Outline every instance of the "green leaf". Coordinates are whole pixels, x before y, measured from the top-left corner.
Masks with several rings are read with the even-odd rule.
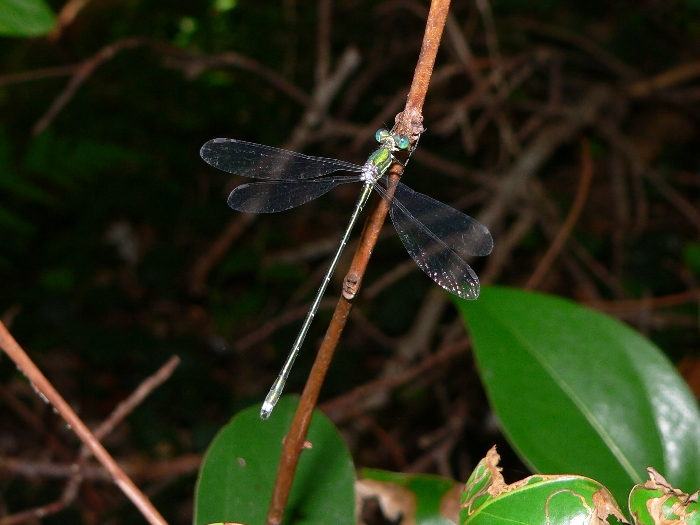
[[[626,522],[619,507],[608,490],[597,481],[580,476],[564,475],[535,475],[506,486],[497,466],[499,458],[494,446],[477,466],[468,480],[462,498],[460,518],[460,525],[511,525],[516,524],[545,525],[589,523],[607,523],[609,515],[621,522]]]
[[[287,432],[298,402],[295,396],[283,396],[269,420],[263,421],[259,418],[260,406],[255,405],[239,413],[218,434],[207,452],[201,468],[195,494],[194,525],[225,521],[232,521],[250,524],[261,524],[265,522],[282,448],[282,441]],[[307,438],[312,447],[303,451],[297,469],[285,516],[285,523],[354,525],[354,470],[351,456],[337,430],[323,414],[315,410]]]
[[[480,373],[492,405],[501,422],[504,432],[522,459],[536,472],[579,474],[599,480],[609,488],[618,500],[625,501],[630,485],[641,482],[647,466],[656,466],[677,486],[694,488],[700,485],[700,416],[696,402],[685,383],[659,349],[631,328],[616,320],[561,298],[506,288],[484,288],[478,301],[458,301],[458,306],[471,332]]]
[[[460,495],[462,491],[462,485],[451,479],[425,474],[406,474],[374,469],[361,469],[361,479],[357,483],[357,493],[365,499],[376,497],[384,515],[389,521],[394,522],[401,516],[403,523],[413,523],[417,525],[451,525],[457,522]]]
[[[657,472],[652,467],[648,469],[650,479],[643,485],[636,485],[629,494],[629,508],[635,525],[669,525],[673,523],[687,525],[700,525],[700,505],[697,492],[691,495],[685,493],[673,487]]]
[[[40,36],[48,33],[54,28],[55,22],[55,16],[44,0],[2,0],[0,3],[0,35],[23,37],[27,37]]]

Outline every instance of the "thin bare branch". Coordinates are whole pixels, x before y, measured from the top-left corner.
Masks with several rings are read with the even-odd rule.
[[[89,78],[97,67],[114,56],[121,51],[125,49],[132,49],[144,44],[146,40],[139,38],[126,38],[108,45],[102,49],[92,57],[78,66],[71,79],[63,91],[54,101],[45,113],[34,126],[32,132],[36,136],[43,132],[50,124],[56,116],[74,95],[78,89],[88,77]]]
[[[416,378],[423,375],[429,370],[464,353],[470,346],[468,339],[463,339],[457,342],[447,345],[422,361],[417,365],[396,376],[380,378],[360,386],[347,393],[322,404],[318,407],[332,420],[338,425],[351,416],[352,410],[366,398],[370,396],[376,396],[377,392],[386,392],[399,387],[412,381]]]
[[[50,402],[78,436],[105,467],[119,487],[142,513],[149,523],[153,525],[166,525],[166,522],[145,495],[138,488],[90,431],[87,427],[36,366],[7,330],[4,324],[0,323],[0,346],[23,372],[40,395],[42,395]]]
[[[594,174],[593,163],[587,142],[583,140],[582,147],[582,171],[579,186],[573,204],[567,217],[549,248],[528,280],[524,287],[526,289],[535,289],[539,285],[563,247],[582,211],[585,204],[592,179]]]

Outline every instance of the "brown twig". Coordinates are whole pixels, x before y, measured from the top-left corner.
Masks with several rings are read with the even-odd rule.
[[[60,497],[56,500],[50,503],[0,518],[0,525],[13,525],[24,522],[30,522],[60,512],[72,503],[77,498],[79,486],[82,479],[81,473],[76,473],[75,464],[71,465],[71,477]]]
[[[56,27],[48,36],[49,39],[55,41],[59,39],[64,29],[70,25],[77,16],[80,11],[88,4],[90,0],[69,0],[61,9],[57,15],[56,20]]]
[[[526,283],[524,288],[530,290],[537,288],[554,261],[563,248],[568,238],[582,211],[588,196],[590,185],[594,174],[593,163],[588,143],[584,140],[582,143],[582,159],[581,176],[578,189],[573,204],[567,217],[551,244],[549,248]]]
[[[415,322],[410,330],[402,339],[393,360],[401,363],[404,367],[418,358],[427,354],[436,329],[442,316],[450,301],[448,296],[440,287],[431,287],[429,291],[425,296],[422,304],[415,317]],[[392,373],[398,371],[394,365]]]
[[[189,78],[195,78],[210,69],[220,68],[225,66],[238,68],[249,71],[262,78],[292,99],[309,108],[315,104],[311,97],[282,75],[252,59],[238,53],[229,51],[215,55],[207,56],[160,42],[151,41],[151,48],[169,58],[165,65],[174,69],[181,69]]]
[[[449,9],[450,2],[446,0],[432,0],[428,16],[425,33],[413,80],[407,99],[405,108],[397,131],[409,135],[412,144],[416,141],[423,129],[423,123],[422,108],[425,100],[438,50]]]
[[[284,443],[276,481],[267,518],[268,525],[279,525],[282,520],[298,461],[307,433],[314,407],[337,344],[346,322],[352,305],[352,300],[356,295],[373,249],[378,237],[388,210],[387,202],[382,198],[365,224],[359,246],[345,280],[344,292],[339,301],[301,397],[299,405]],[[397,120],[397,132],[405,134],[415,143],[423,130],[422,110],[449,6],[449,0],[433,0],[428,17],[426,31],[412,84],[403,113]],[[397,181],[403,169],[395,165],[390,171],[390,180]]]
[[[108,471],[118,486],[142,513],[149,523],[156,525],[166,525],[165,520],[146,497],[126,474],[57,391],[24,351],[7,330],[4,324],[0,323],[0,346],[23,372],[38,391],[50,402],[78,436],[92,452]]]
[[[368,339],[388,348],[396,348],[400,345],[400,340],[394,337],[387,335],[367,319],[360,309],[352,309],[350,315],[358,332],[364,334]]]
[[[562,261],[569,271],[578,281],[582,288],[586,290],[585,294],[587,298],[592,300],[600,296],[594,281],[587,275],[590,273],[607,286],[618,297],[629,297],[628,293],[616,277],[601,263],[597,261],[583,245],[574,238],[569,238],[568,245],[571,253],[561,252]],[[542,229],[553,241],[560,229],[559,207],[552,202],[547,194],[542,183],[538,181],[531,181],[530,188],[539,213],[539,219]],[[576,258],[587,268],[588,273],[579,265]]]
[[[317,57],[315,74],[316,84],[319,85],[325,81],[329,74],[330,70],[331,44],[332,5],[331,0],[319,0],[318,5],[318,24],[317,47]]]
[[[415,263],[411,258],[398,264],[391,269],[376,280],[368,285],[363,292],[363,296],[369,299],[373,299],[380,293],[388,287],[414,271],[417,267]]]
[[[533,56],[524,54],[510,59],[504,64],[502,72],[498,73],[494,71],[485,76],[481,73],[480,69],[485,63],[492,64],[490,59],[477,59],[473,57],[465,39],[457,27],[456,28],[448,31],[447,35],[457,35],[452,38],[454,46],[464,68],[472,79],[473,87],[467,94],[445,108],[444,117],[433,124],[430,128],[445,134],[449,133],[464,123],[464,118],[468,116],[468,111],[482,107],[491,108],[493,98],[490,91],[497,86],[501,76],[511,72],[522,77],[518,72],[524,67],[531,68],[527,63]],[[490,114],[497,113],[503,113],[501,108],[498,104],[495,108],[490,109]],[[449,65],[441,67],[441,70],[448,70],[454,66]],[[501,99],[506,97],[499,94]],[[468,146],[467,151],[471,151]]]
[[[94,437],[99,440],[103,439],[107,435],[137,407],[154,390],[168,380],[181,361],[179,357],[174,355],[153,374],[144,380],[126,399],[119,403],[115,409],[106,420],[101,423],[94,431]],[[80,454],[86,457],[90,457],[89,449],[86,449],[84,454]]]
[[[16,83],[56,76],[73,75],[63,90],[33,127],[33,134],[38,135],[46,129],[75,94],[80,86],[92,75],[96,68],[124,49],[131,49],[144,45],[167,57],[166,65],[183,70],[186,75],[194,77],[209,69],[224,66],[230,66],[253,72],[307,108],[323,111],[323,106],[277,72],[260,64],[254,60],[234,52],[228,52],[210,56],[204,56],[164,43],[145,38],[129,37],[112,43],[103,48],[91,57],[79,64],[0,76],[0,85]],[[356,58],[357,52],[355,49],[352,58]]]
[[[316,129],[325,119],[328,108],[346,82],[348,78],[360,64],[360,57],[359,52],[355,47],[349,46],[340,58],[334,72],[329,75],[327,70],[323,77],[315,86],[312,96],[312,105],[308,106],[298,125],[292,133],[290,138],[284,145],[285,149],[297,150],[302,149],[316,138],[312,136],[312,130]]]
[[[597,120],[600,112],[610,100],[610,90],[603,86],[593,86],[584,96],[573,110],[567,119],[560,122],[556,122],[542,129],[538,135],[532,139],[515,161],[512,166],[501,178],[494,196],[477,218],[483,224],[491,229],[502,219],[510,206],[523,195],[528,184],[534,175],[562,144],[566,143],[585,126]]]
[[[471,346],[467,339],[463,339],[448,345],[423,360],[417,365],[396,376],[380,378],[360,386],[347,393],[322,404],[318,408],[337,424],[339,424],[350,416],[352,411],[364,398],[377,392],[389,391],[408,383],[423,375],[429,370],[463,353]]]
[[[657,171],[646,165],[645,174],[646,178],[658,189],[669,202],[675,206],[680,213],[700,231],[700,212],[695,205],[688,201],[682,193],[676,190],[669,184],[668,184]]]
[[[477,65],[467,39],[458,26],[454,16],[448,16],[447,23],[448,35],[460,60],[471,77],[475,87],[470,94],[456,106],[454,110],[449,112],[446,120],[453,119],[458,123],[462,131],[466,151],[472,154],[476,151],[476,142],[479,132],[471,122],[468,113],[469,106],[478,102],[484,104],[487,109],[480,118],[482,128],[494,117],[500,132],[502,142],[505,146],[504,151],[514,154],[518,153],[520,148],[511,124],[500,106],[500,102],[506,98],[512,88],[505,81],[505,65],[499,50],[495,26],[491,10],[487,0],[477,0],[476,5],[481,14],[485,31],[487,44],[489,51],[489,62],[493,69],[488,79],[484,79]],[[490,92],[491,87],[495,87],[497,91],[497,99]]]
[[[308,311],[310,304],[305,303],[290,310],[287,310],[282,314],[266,322],[254,331],[243,337],[234,343],[234,347],[238,352],[243,352],[265,340],[281,326],[288,324],[304,317]],[[332,299],[323,299],[319,306],[319,311],[330,309],[336,302]]]
[[[411,158],[412,161],[420,163],[425,166],[441,172],[446,175],[458,179],[466,179],[471,173],[461,164],[444,159],[423,148],[420,148],[414,152]]]
[[[33,127],[32,133],[36,136],[43,132],[49,125],[65,105],[74,95],[77,90],[82,84],[93,72],[97,67],[124,49],[132,49],[144,44],[145,39],[135,38],[126,38],[113,43],[103,48],[89,59],[79,65],[73,74],[73,76],[60,95],[55,99],[46,112]]]
[[[4,401],[14,413],[35,431],[38,435],[42,435],[45,431],[45,429],[40,418],[15,396],[8,388],[1,384],[0,385],[0,399]]]
[[[621,131],[607,121],[599,125],[598,129],[604,137],[608,140],[612,147],[617,149],[627,158],[633,172],[638,175],[643,174],[681,214],[700,231],[700,213],[695,206],[686,199],[684,195],[672,188],[643,158],[634,145],[629,139],[622,135]]]
[[[422,448],[431,450],[406,468],[404,472],[425,472],[433,463],[437,466],[440,475],[447,478],[454,478],[450,465],[449,458],[462,435],[467,422],[467,405],[462,399],[458,399],[446,424],[441,428],[427,436],[420,437],[418,445]]]
[[[0,525],[14,525],[28,521],[34,521],[56,513],[65,508],[67,503],[61,498],[53,502],[36,508],[35,508],[24,511],[0,518]]]
[[[637,310],[641,308],[664,308],[677,306],[697,301],[700,296],[700,289],[695,288],[680,293],[659,297],[652,297],[640,299],[604,301],[589,301],[582,303],[594,308],[608,312],[621,312]]]
[[[131,478],[146,481],[154,480],[164,477],[179,476],[196,472],[202,462],[202,454],[185,454],[184,455],[165,460],[146,461],[139,459],[119,462],[123,469]],[[0,470],[29,478],[35,478],[39,477],[61,479],[70,478],[75,475],[75,463],[58,463],[46,461],[36,461],[0,456]],[[86,463],[79,468],[84,480],[112,483],[113,481],[110,475],[101,465],[94,463]]]
[[[359,410],[355,407],[352,412],[352,416],[356,423],[373,434],[376,438],[380,446],[386,449],[392,459],[397,470],[403,471],[407,463],[404,451],[401,443],[392,435],[379,425],[375,419]]]
[[[287,311],[265,323],[256,330],[238,340],[234,344],[234,348],[239,352],[244,352],[248,350],[253,346],[262,342],[282,326],[303,318],[308,312],[310,304],[306,303]],[[350,315],[354,320],[362,329],[366,333],[373,339],[383,345],[388,346],[396,346],[396,341],[382,333],[375,327],[357,310],[352,310]],[[317,309],[321,311],[332,308],[335,304],[334,299],[323,299]]]
[[[315,239],[305,244],[300,245],[292,249],[284,250],[264,256],[262,262],[263,266],[286,265],[296,265],[307,262],[333,254],[337,248],[338,240],[342,234],[336,231],[334,233],[319,239]],[[348,244],[347,249],[353,248],[351,240]]]
[[[649,79],[645,79],[632,84],[627,89],[631,97],[643,97],[648,96],[654,92],[670,88],[680,83],[689,81],[700,76],[700,62],[695,61],[678,66],[664,72]]]
[[[489,50],[489,55],[494,64],[493,72],[497,76],[496,84],[497,90],[496,97],[489,101],[489,107],[479,120],[484,121],[493,113],[495,122],[499,129],[501,142],[504,147],[501,150],[501,157],[503,164],[507,163],[510,157],[518,154],[521,148],[511,123],[505,113],[499,110],[500,102],[509,97],[514,85],[505,81],[503,62],[498,43],[498,38],[492,11],[488,0],[476,0],[476,6],[480,12],[483,23],[487,46]],[[476,121],[472,131],[475,137],[481,134]]]
[[[12,73],[0,76],[0,86],[8,85],[49,78],[64,76],[74,75],[80,66],[78,65],[68,65],[64,66],[58,66],[24,72]]]
[[[84,478],[83,468],[87,459],[93,454],[87,446],[83,445],[80,452],[78,460],[69,467],[70,477],[60,497],[54,502],[9,516],[0,519],[0,525],[11,525],[57,513],[71,504],[77,497],[80,486]],[[173,356],[154,374],[148,378],[126,399],[120,403],[112,413],[94,432],[95,439],[101,440],[108,434],[127,416],[156,388],[168,379],[180,362],[178,356]]]
[[[627,80],[638,78],[639,75],[637,71],[606,51],[591,40],[585,37],[562,28],[545,24],[531,19],[518,19],[514,24],[518,26],[530,31],[571,44],[588,53],[611,71],[622,79]]]
[[[523,239],[531,230],[535,222],[535,213],[533,209],[529,207],[520,211],[516,219],[505,234],[501,236],[493,251],[489,257],[484,269],[480,274],[480,281],[484,284],[489,284],[497,281],[498,277],[506,266],[512,261],[512,253],[520,244]]]
[[[192,295],[199,296],[204,294],[206,290],[206,280],[209,273],[222,259],[232,244],[245,230],[248,225],[253,221],[256,216],[252,214],[244,213],[231,219],[223,231],[203,254],[199,258],[192,269],[190,281],[190,292]]]
[[[626,183],[624,164],[620,154],[613,153],[610,158],[609,166],[611,194],[614,202],[614,228],[612,238],[612,258],[611,267],[614,273],[618,274],[622,271],[625,255],[624,241],[626,233],[629,232],[632,221],[632,205],[629,190]]]

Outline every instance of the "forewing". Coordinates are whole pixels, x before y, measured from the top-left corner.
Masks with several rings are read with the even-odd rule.
[[[397,206],[402,204],[405,208],[416,219],[424,225],[446,244],[453,249],[459,252],[474,256],[485,256],[491,253],[493,246],[493,239],[488,229],[475,219],[439,201],[413,190],[402,183],[398,183],[393,197],[398,201]]]
[[[262,179],[291,180],[306,179],[318,177],[337,171],[346,171],[357,172],[361,171],[362,167],[354,164],[334,159],[310,156],[290,151],[263,145],[233,139],[217,138],[209,141],[203,145],[200,151],[200,155],[207,163],[216,168],[230,173],[246,177]]]
[[[235,210],[250,213],[270,213],[283,211],[304,204],[321,196],[340,184],[355,181],[356,177],[337,177],[295,182],[291,181],[279,181],[243,184],[234,189],[228,197],[228,205]]]

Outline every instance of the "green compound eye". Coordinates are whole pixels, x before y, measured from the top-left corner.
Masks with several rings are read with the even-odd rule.
[[[405,135],[395,135],[395,137],[396,143],[398,148],[404,150],[408,148],[410,144],[409,138]]]
[[[390,133],[385,129],[379,129],[376,133],[375,137],[377,141],[377,142],[381,143],[390,137]]]

